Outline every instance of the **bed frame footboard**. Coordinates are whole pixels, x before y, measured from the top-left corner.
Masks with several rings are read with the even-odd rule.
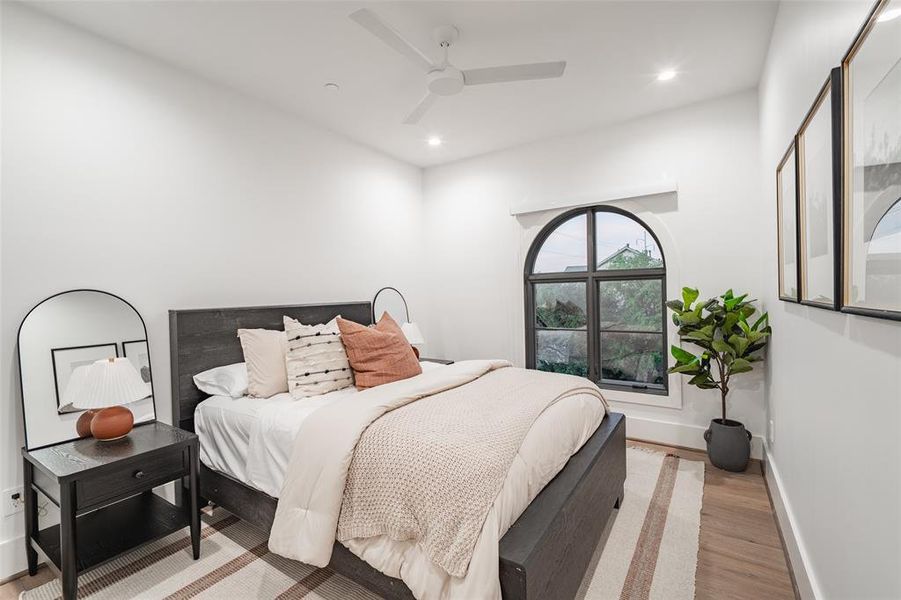
[[[625,416],[613,412],[602,423],[598,430],[555,478],[540,493],[500,541],[500,578],[503,597],[519,599],[570,599],[575,596],[611,514],[622,500],[626,473]]]

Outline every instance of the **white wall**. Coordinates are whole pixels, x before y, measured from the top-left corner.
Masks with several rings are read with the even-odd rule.
[[[793,525],[795,531],[788,531],[795,567],[805,597],[835,598],[901,598],[901,379],[901,323],[845,315],[777,301],[775,228],[769,227],[760,234],[765,243],[758,248],[766,273],[764,290],[775,334],[771,345],[768,375],[768,413],[775,423],[775,437],[768,450],[769,470],[782,493],[774,500],[785,511],[782,526]],[[759,87],[762,166],[761,196],[755,198],[754,211],[767,215],[765,221],[775,223],[774,169],[831,68],[838,65],[871,7],[871,2],[783,2],[778,13],[765,70]]]
[[[21,414],[15,356],[15,329],[30,307],[52,293],[81,286],[113,291],[133,303],[147,321],[159,416],[169,422],[168,308],[365,300],[384,284],[402,288],[413,306],[421,306],[417,252],[421,244],[421,170],[385,157],[264,105],[5,1],[2,5],[3,129],[0,330],[0,423],[0,490],[20,485]],[[21,515],[3,519],[0,529],[0,579],[24,568]]]
[[[558,138],[426,170],[424,179],[426,234],[429,261],[429,317],[423,325],[426,338],[437,342],[433,351],[447,357],[504,357],[523,365],[525,356],[523,286],[523,266],[528,247],[541,228],[562,210],[512,217],[509,208],[528,196],[530,203],[573,198],[581,201],[604,195],[605,190],[631,188],[667,181],[678,182],[678,194],[614,203],[637,213],[661,237],[667,261],[669,297],[676,297],[683,284],[699,287],[703,295],[717,295],[732,287],[760,296],[771,282],[765,281],[760,246],[761,229],[771,228],[767,214],[752,209],[758,204],[759,164],[757,99],[754,90],[591,132]],[[675,397],[681,392],[681,408],[663,408],[617,403],[615,407],[630,416],[628,434],[686,445],[703,446],[701,434],[718,410],[717,392],[697,390],[675,376]],[[744,421],[754,434],[763,434],[763,370],[758,370],[737,382],[730,404],[730,416]]]

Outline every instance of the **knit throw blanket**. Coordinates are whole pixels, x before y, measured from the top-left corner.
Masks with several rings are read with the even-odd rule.
[[[581,377],[514,368],[503,368],[489,372],[468,384],[420,399],[385,414],[370,425],[358,442],[349,468],[337,530],[338,541],[384,535],[396,540],[413,540],[421,547],[435,564],[457,577],[465,576],[478,538],[488,513],[501,489],[515,456],[533,423],[546,408],[569,395],[589,393],[603,399],[597,387]]]

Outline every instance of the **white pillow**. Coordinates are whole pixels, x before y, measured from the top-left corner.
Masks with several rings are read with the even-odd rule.
[[[285,361],[289,393],[293,398],[298,399],[324,394],[353,386],[353,375],[337,324],[337,318],[323,324],[309,326],[285,315],[283,319],[288,348]]]
[[[205,393],[215,396],[226,396],[234,398],[239,398],[245,396],[248,390],[248,376],[246,363],[242,362],[207,370],[194,376],[193,380],[198,389]]]

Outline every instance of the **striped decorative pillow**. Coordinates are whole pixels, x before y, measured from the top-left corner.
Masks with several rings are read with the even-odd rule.
[[[288,389],[292,397],[300,399],[339,390],[353,385],[353,375],[335,318],[326,324],[307,326],[292,318],[283,317],[288,347],[286,358]]]

